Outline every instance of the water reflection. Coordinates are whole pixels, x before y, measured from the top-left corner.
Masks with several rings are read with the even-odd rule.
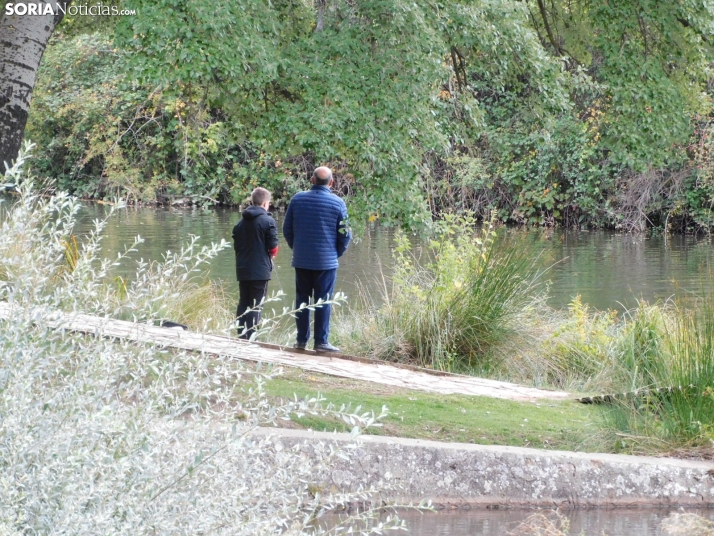
[[[398,516],[405,521],[408,528],[407,532],[398,532],[394,534],[407,534],[411,536],[504,536],[513,530],[536,511],[530,510],[448,510],[435,513],[421,513],[413,511],[401,511]],[[597,509],[565,511],[559,512],[570,521],[569,535],[600,536],[666,536],[660,527],[663,520],[673,512],[683,512],[682,509]],[[693,513],[714,521],[714,509],[688,509],[687,512]],[[550,517],[554,515],[551,511],[538,510]]]
[[[104,255],[113,257],[138,235],[144,240],[137,253],[132,255],[133,259],[159,260],[166,251],[177,251],[190,235],[200,236],[199,244],[206,245],[223,239],[232,244],[231,231],[241,216],[237,210],[229,209],[204,210],[198,209],[158,209],[130,207],[117,213],[105,230]],[[336,290],[346,293],[351,303],[360,305],[374,301],[381,303],[383,286],[389,273],[393,232],[374,228],[368,231],[357,244],[353,244],[341,260]],[[291,267],[291,251],[282,237],[282,219],[280,214],[274,214],[278,224],[280,249],[275,263],[277,270],[269,286],[269,293],[282,288],[286,295],[281,304],[271,306],[280,309],[279,305],[291,305],[294,300],[294,271]],[[227,249],[219,254],[209,267],[211,277],[223,281],[228,292],[238,297],[238,284],[235,278],[235,264],[232,249]],[[91,228],[92,221],[105,213],[106,208],[100,205],[89,205],[83,211],[77,229],[78,234],[85,233]],[[127,264],[119,269],[122,276],[130,275],[133,270],[131,264]]]
[[[662,300],[677,294],[703,294],[710,290],[713,248],[710,240],[681,236],[652,236],[626,235],[603,231],[581,232],[557,230],[524,232],[511,230],[534,244],[554,266],[549,273],[551,305],[564,308],[579,293],[584,301],[599,309],[621,309],[633,307],[639,298],[651,301]],[[110,223],[105,236],[105,254],[114,255],[137,235],[141,235],[145,240],[135,258],[159,259],[166,250],[177,250],[190,234],[199,235],[203,244],[231,239],[231,231],[241,214],[234,209],[170,209],[130,208],[119,213]],[[349,296],[352,307],[364,301],[380,303],[385,280],[390,272],[393,238],[392,230],[376,227],[369,230],[359,244],[352,245],[340,263],[337,288]],[[293,298],[294,273],[290,266],[291,252],[280,236],[281,246],[276,264],[279,269],[270,286],[271,290],[283,289],[288,296],[283,302],[287,306]],[[211,276],[224,282],[229,292],[237,297],[238,289],[235,279],[232,250],[225,250],[210,266]],[[83,211],[79,231],[87,230],[93,218],[99,217],[106,209],[100,205],[88,205]],[[131,267],[124,267],[125,274],[131,274]],[[282,222],[279,213],[276,218],[280,227]]]
[[[633,307],[638,298],[650,301],[663,300],[676,295],[705,294],[711,286],[712,246],[710,240],[684,236],[652,236],[625,235],[605,232],[566,232],[558,232],[552,240],[555,257],[559,261],[553,268],[553,289],[554,301],[559,305],[566,303],[571,297],[580,293],[585,301],[601,309],[610,308],[619,309]]]

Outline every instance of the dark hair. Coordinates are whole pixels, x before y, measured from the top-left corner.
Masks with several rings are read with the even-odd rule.
[[[328,186],[333,178],[332,172],[329,168],[323,167],[319,167],[314,170],[312,177],[314,180],[316,185]],[[318,173],[318,170],[323,170],[321,169],[327,170],[328,174],[326,178],[321,178]]]
[[[257,187],[259,188],[254,189],[251,195],[251,203],[256,206],[262,205],[264,203],[271,200],[271,193],[266,189],[261,187]]]

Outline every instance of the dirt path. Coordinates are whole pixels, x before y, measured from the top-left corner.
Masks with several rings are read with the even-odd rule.
[[[414,367],[396,366],[387,363],[336,354],[320,355],[310,351],[297,352],[274,345],[248,342],[226,337],[160,327],[81,314],[54,313],[51,317],[52,326],[99,336],[119,338],[169,347],[232,357],[243,360],[293,367],[339,377],[365,381],[389,386],[441,394],[458,394],[526,401],[541,399],[564,399],[570,397],[570,393],[525,387],[511,383],[453,374],[446,374]],[[12,313],[10,304],[0,302],[0,318],[8,318]]]

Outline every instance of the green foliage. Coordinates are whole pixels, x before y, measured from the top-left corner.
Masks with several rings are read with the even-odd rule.
[[[523,53],[505,37],[503,19],[490,13],[485,18],[495,24],[493,30],[480,34],[478,45],[455,64],[453,80],[474,96],[483,111],[479,141],[464,145],[432,166],[438,179],[430,182],[429,194],[435,209],[470,208],[484,216],[495,207],[502,219],[538,225],[641,227],[634,219],[646,214],[651,222],[686,222],[691,218],[701,225],[711,221],[707,211],[713,197],[691,181],[682,184],[680,177],[693,162],[687,148],[695,118],[699,121],[712,110],[707,85],[710,75],[712,21],[714,17],[711,4],[668,3],[639,0],[619,4],[533,0],[524,8],[537,38]],[[490,37],[505,43],[511,59],[502,58],[487,44]],[[476,180],[462,181],[473,168],[468,162],[478,161]],[[652,194],[635,199],[638,191],[648,192]],[[663,176],[662,184],[650,177]]]
[[[503,59],[481,39],[471,56],[463,54],[463,63],[455,62],[453,78],[475,97],[483,112],[479,141],[460,147],[432,166],[439,180],[429,182],[429,195],[436,210],[471,208],[484,217],[492,208],[499,208],[499,218],[528,224],[641,228],[643,220],[688,226],[692,218],[699,225],[709,225],[712,197],[701,177],[682,182],[688,166],[703,163],[687,151],[694,121],[704,122],[711,109],[707,83],[710,77],[712,6],[639,0],[619,4],[533,0],[526,7],[530,26],[541,41],[532,43],[530,57],[513,46],[510,61]],[[488,13],[487,20],[499,22],[486,35],[504,38],[502,19]],[[701,146],[699,134],[692,142]],[[476,170],[472,180],[462,180]],[[560,69],[554,59],[562,60]]]
[[[653,323],[652,312],[646,312],[645,327],[655,326],[659,329],[636,329],[643,324],[637,319],[633,326],[634,343],[642,349],[635,354],[636,358],[634,371],[640,378],[639,385],[660,388],[660,392],[623,401],[620,407],[613,409],[612,422],[622,430],[632,435],[650,438],[640,440],[645,443],[658,440],[669,445],[691,445],[708,444],[714,437],[714,430],[711,425],[714,414],[714,311],[710,300],[703,300],[694,310],[674,307],[669,318],[655,317]]]
[[[698,126],[692,139],[691,150],[696,168],[689,178],[685,190],[684,199],[686,207],[695,223],[699,226],[709,230],[714,223],[714,133],[711,123],[702,121]]]
[[[681,150],[691,132],[690,117],[711,107],[705,92],[712,52],[711,43],[714,6],[711,2],[661,2],[657,0],[629,0],[615,4],[604,1],[546,2],[542,0],[531,0],[529,4],[535,25],[547,47],[573,64],[584,66],[602,86],[603,146],[616,162],[641,170],[649,166],[660,166],[683,157]]]
[[[118,29],[118,44],[133,52],[132,66],[137,77],[174,88],[189,84],[204,91],[208,102],[222,109],[262,151],[288,159],[307,154],[315,162],[330,163],[337,170],[343,192],[350,195],[356,221],[365,216],[388,223],[400,222],[413,229],[426,220],[423,184],[434,175],[423,160],[426,154],[447,155],[456,144],[472,144],[481,131],[484,116],[473,68],[478,68],[482,87],[522,89],[535,113],[568,109],[568,92],[561,82],[566,78],[557,60],[547,57],[530,27],[523,4],[509,0],[437,3],[372,0],[356,4],[340,1],[313,5],[283,1],[267,3],[249,0],[213,3],[210,10],[198,2],[135,2],[143,17],[124,20]]]
[[[629,315],[628,321],[621,333],[616,350],[619,356],[620,376],[619,390],[626,391],[633,391],[638,388],[659,385],[661,378],[666,378],[667,373],[661,368],[666,361],[666,349],[665,345],[669,322],[668,311],[659,306],[650,306],[642,301],[634,312]]]
[[[218,0],[209,6],[196,0],[129,0],[121,4],[141,15],[103,20],[66,20],[64,33],[46,52],[28,134],[45,148],[39,169],[60,179],[61,185],[83,195],[101,197],[122,191],[142,201],[184,196],[195,201],[237,203],[258,183],[271,189],[280,203],[306,184],[303,180],[316,164],[330,165],[335,171],[338,192],[350,199],[352,219],[358,228],[367,220],[418,228],[426,225],[431,214],[467,209],[486,219],[494,207],[502,220],[539,225],[642,227],[642,221],[661,226],[676,224],[686,229],[711,223],[712,193],[704,174],[687,172],[710,161],[708,150],[697,152],[712,109],[707,84],[711,74],[714,8],[710,3],[629,0],[620,3],[549,0],[488,0],[445,2],[390,0],[296,2],[292,0]],[[113,40],[100,34],[81,35],[93,31],[114,32]]]
[[[62,34],[74,36],[84,34],[89,34],[97,32],[112,32],[120,17],[116,15],[89,14],[100,12],[96,6],[101,5],[104,10],[111,9],[115,9],[120,12],[125,9],[125,0],[103,0],[100,4],[91,0],[72,0],[71,5],[78,13],[74,15],[70,12],[66,14],[63,18],[60,30]],[[92,7],[94,7],[93,11],[88,10]]]
[[[603,371],[611,371],[611,345],[617,337],[616,321],[617,317],[616,312],[612,311],[604,313],[590,310],[587,305],[582,303],[580,296],[576,296],[569,305],[568,310],[561,322],[555,323],[554,328],[539,349],[539,353],[547,357],[545,379],[548,384],[573,389],[576,385],[579,389],[596,383],[598,389],[612,388],[612,384],[604,379]]]
[[[58,37],[44,56],[42,74],[35,89],[27,136],[44,147],[34,160],[36,171],[56,178],[58,187],[84,197],[106,198],[118,195],[141,201],[161,201],[177,196],[188,197],[196,201],[241,203],[258,183],[274,191],[279,199],[288,197],[298,190],[293,163],[280,161],[258,151],[220,111],[208,107],[202,95],[188,87],[183,91],[170,93],[136,83],[125,83],[126,53],[113,47],[111,40],[99,34]]]
[[[511,120],[508,128],[499,125],[490,133],[488,149],[491,153],[489,175],[494,188],[501,191],[500,197],[495,200],[503,208],[500,214],[502,218],[532,224],[553,225],[560,221],[573,226],[608,223],[601,213],[614,189],[614,168],[603,156],[602,150],[598,146],[599,132],[597,126],[588,120],[580,121],[571,114],[567,114],[539,123]],[[504,113],[510,107],[506,106],[496,112]]]
[[[315,25],[315,12],[304,3],[255,1],[204,3],[191,1],[178,4],[168,0],[157,2],[135,2],[142,15],[126,21],[118,30],[119,43],[133,52],[133,67],[138,77],[173,88],[187,85],[202,91],[210,105],[219,106],[260,150],[289,160],[309,153],[316,162],[332,163],[338,172],[357,177],[343,185],[355,198],[355,210],[361,214],[372,212],[389,222],[401,219],[414,226],[426,217],[420,189],[420,156],[423,148],[436,148],[447,143],[432,113],[431,99],[436,81],[445,76],[438,36],[430,26],[423,6],[411,3],[377,0],[355,4],[338,2],[323,10],[320,30]]]

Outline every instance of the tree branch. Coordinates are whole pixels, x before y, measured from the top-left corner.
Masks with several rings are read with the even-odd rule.
[[[549,40],[559,54],[563,55],[564,52],[562,48],[556,40],[554,35],[552,31],[548,20],[546,8],[544,4],[543,0],[537,0],[538,5],[542,20],[543,20],[545,29],[548,36]]]
[[[702,31],[692,26],[690,22],[683,18],[679,17],[676,19],[683,27],[687,28],[691,28],[694,32],[698,34],[705,43],[709,43],[708,39],[707,38]]]

